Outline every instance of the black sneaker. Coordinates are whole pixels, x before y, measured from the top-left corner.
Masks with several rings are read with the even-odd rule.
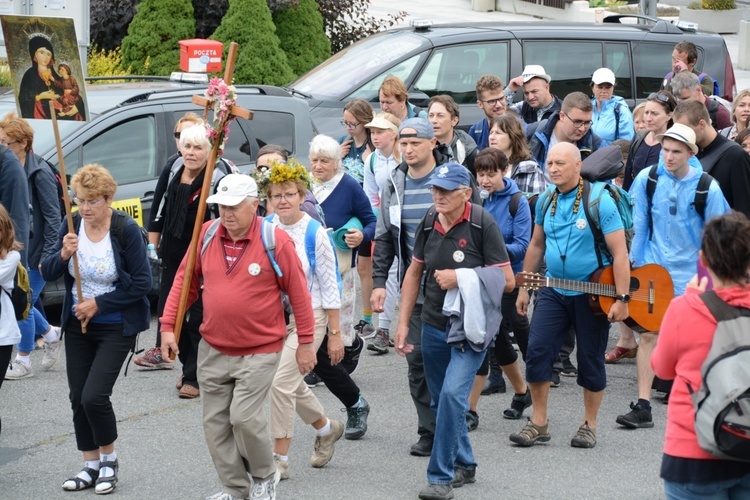
[[[642,428],[652,428],[654,425],[651,412],[645,408],[639,403],[635,404],[631,402],[630,405],[631,411],[627,414],[618,416],[616,420],[618,424],[631,429]]]
[[[475,474],[476,476],[476,468],[468,469],[458,467],[454,469],[454,478],[450,483],[453,488],[457,488],[461,487],[465,484],[475,483],[476,481]]]
[[[376,330],[373,325],[361,319],[358,324],[354,326],[355,333],[363,339],[369,339],[375,336]]]
[[[561,375],[569,377],[577,377],[577,369],[569,359],[564,359],[562,363],[562,368]]]
[[[502,376],[499,377],[499,381],[491,376],[487,380],[481,392],[482,396],[489,395],[498,393],[503,394],[507,391],[505,380]]]
[[[378,328],[372,339],[368,342],[367,349],[377,354],[385,354],[389,352],[389,330],[382,328]]]
[[[551,380],[551,387],[556,388],[560,387],[560,373],[556,372],[553,371],[552,377]]]
[[[415,456],[430,457],[432,449],[434,440],[434,436],[430,435],[422,435],[417,442],[412,445],[410,449],[410,454]]]
[[[356,371],[360,357],[360,355],[364,347],[364,341],[356,335],[351,346],[345,346],[345,350],[343,359],[341,362],[342,367],[346,370],[349,375],[351,375]]]
[[[360,396],[360,397],[362,403],[360,407],[344,408],[348,415],[345,432],[345,439],[350,440],[355,440],[364,436],[367,430],[367,420],[370,410],[370,406],[364,398]]]
[[[318,385],[322,385],[323,383],[322,379],[314,372],[310,372],[304,377],[304,381],[308,387],[313,388],[317,386]]]
[[[479,417],[477,412],[469,410],[465,416],[468,432],[474,431],[478,428],[479,422]]]

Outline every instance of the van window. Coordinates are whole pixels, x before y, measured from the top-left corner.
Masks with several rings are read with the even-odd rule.
[[[283,147],[290,155],[295,154],[294,147],[294,139],[295,123],[293,114],[281,112],[263,111],[254,111],[253,120],[249,121],[242,119],[235,120],[242,123],[233,124],[238,127],[236,132],[232,131],[225,147],[225,155],[239,165],[246,165],[254,161],[257,151],[262,147],[268,144],[274,144]],[[247,140],[252,140],[255,144],[250,145]],[[247,134],[240,130],[240,124]]]
[[[552,78],[551,87],[552,93],[563,99],[568,94],[575,91],[581,91],[587,95],[591,94],[590,85],[592,73],[602,67],[604,62],[603,51],[603,44],[599,42],[589,42],[550,40],[542,41],[528,41],[524,43],[524,65],[533,64],[542,65]]]
[[[663,82],[664,78],[671,70],[671,57],[675,44],[673,43],[664,43],[644,42],[635,46],[633,50],[633,56],[634,72],[636,76],[636,99],[646,99],[651,93],[659,90]]]
[[[435,50],[424,70],[415,83],[414,88],[430,96],[445,94],[451,95],[458,104],[476,103],[476,82],[482,75],[489,74],[497,75],[506,83],[508,76],[508,44],[504,42],[456,46]]]
[[[121,185],[149,180],[157,177],[157,168],[156,121],[154,115],[148,115],[120,123],[98,135],[83,145],[65,156],[66,173],[71,176],[83,165],[94,163],[100,164],[110,171],[116,182]]]
[[[401,79],[402,81],[407,82],[410,76],[413,72],[418,62],[424,58],[424,54],[419,54],[408,59],[386,70],[357,90],[350,95],[347,99],[361,98],[373,102],[378,102],[378,92],[381,85],[386,76],[392,75]]]
[[[609,68],[615,73],[616,79],[615,95],[616,95],[628,100],[633,98],[632,91],[632,82],[630,56],[628,43],[605,43],[605,67]]]

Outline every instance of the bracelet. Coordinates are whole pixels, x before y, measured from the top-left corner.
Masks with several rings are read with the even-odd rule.
[[[332,329],[328,331],[329,335],[339,335],[341,334],[341,330],[336,330]]]

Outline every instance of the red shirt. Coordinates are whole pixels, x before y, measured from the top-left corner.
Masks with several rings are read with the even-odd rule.
[[[284,276],[277,278],[262,242],[260,231],[262,218],[255,218],[245,237],[234,243],[235,250],[230,251],[232,259],[227,260],[226,241],[233,242],[221,224],[203,255],[197,258],[188,299],[188,308],[197,298],[199,288],[203,283],[203,322],[200,328],[203,339],[223,354],[238,356],[281,351],[286,334],[286,328],[281,297],[281,289],[287,292],[293,309],[300,343],[304,344],[313,342],[314,318],[306,279],[292,240],[283,230],[276,228],[275,258]],[[167,301],[161,321],[163,331],[173,331],[187,260],[187,253],[179,268]],[[201,249],[205,233],[212,220],[203,225],[197,248]]]
[[[674,457],[697,459],[715,459],[698,445],[694,427],[695,413],[687,386],[688,382],[696,391],[702,384],[701,368],[710,349],[716,327],[715,319],[701,299],[697,290],[688,287],[684,295],[673,299],[665,315],[654,352],[651,359],[652,368],[657,376],[664,379],[675,379],[669,399],[664,453]],[[717,294],[732,306],[750,308],[750,287],[736,287],[716,289]]]

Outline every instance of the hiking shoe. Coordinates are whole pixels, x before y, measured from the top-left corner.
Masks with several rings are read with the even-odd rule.
[[[57,336],[57,341],[49,342],[44,341],[43,347],[44,351],[42,362],[42,367],[47,370],[52,368],[60,358],[62,342],[60,334],[60,327],[51,327],[56,330]]]
[[[554,370],[550,381],[551,385],[552,388],[556,388],[560,387],[560,373],[558,372],[554,372]]]
[[[155,347],[150,349],[142,356],[137,356],[132,360],[136,365],[153,370],[164,369],[172,369],[174,366],[174,362],[168,361],[163,359],[160,347]]]
[[[593,448],[596,444],[596,437],[595,430],[590,429],[587,420],[579,429],[571,441],[571,446],[581,448]]]
[[[30,366],[17,359],[15,359],[8,367],[5,376],[5,380],[17,380],[31,377],[33,376],[33,372]]]
[[[562,363],[562,369],[560,375],[568,377],[577,377],[577,369],[569,359],[565,359]]]
[[[324,383],[322,380],[314,371],[309,373],[304,377],[304,382],[309,388],[313,388]]]
[[[422,435],[417,442],[413,444],[410,448],[410,455],[415,456],[430,457],[432,449],[434,440],[434,436],[430,435],[428,436]]]
[[[346,370],[349,375],[351,375],[357,370],[361,352],[364,347],[365,343],[361,338],[355,335],[351,346],[345,346],[344,351],[344,356],[341,362],[342,367]]]
[[[510,435],[509,438],[512,442],[521,446],[528,447],[533,445],[537,442],[548,442],[551,438],[548,427],[548,423],[543,426],[536,426],[529,418],[527,423],[523,429],[519,433]]]
[[[382,328],[378,328],[373,337],[367,345],[367,349],[376,353],[377,354],[383,354],[388,353],[389,349],[389,334],[388,330]]]
[[[465,415],[467,427],[468,432],[474,431],[478,428],[479,422],[479,417],[477,412],[469,410]]]
[[[279,473],[280,480],[285,480],[289,478],[289,462],[283,460],[276,454],[274,454],[274,462],[276,466]]]
[[[470,484],[476,482],[475,473],[476,475],[476,468],[468,469],[458,467],[454,469],[454,478],[450,483],[453,488],[457,488],[461,487],[465,484]]]
[[[324,467],[331,459],[333,455],[335,442],[340,439],[344,432],[344,424],[337,420],[330,420],[331,428],[330,432],[324,436],[316,436],[315,441],[313,454],[310,460],[311,467],[319,468]]]
[[[419,492],[418,498],[422,500],[449,500],[454,498],[453,487],[449,484],[429,484]]]
[[[520,419],[522,416],[524,411],[532,405],[532,400],[529,388],[524,395],[514,394],[512,400],[511,407],[503,411],[503,418],[507,419],[516,420]]]
[[[367,419],[370,411],[370,407],[366,400],[362,397],[360,397],[362,404],[358,407],[345,408],[345,409],[341,411],[346,411],[348,415],[345,432],[345,438],[348,440],[355,440],[364,436],[367,430]]]
[[[375,336],[376,332],[375,327],[371,324],[361,319],[358,324],[354,326],[355,333],[363,339],[369,339]]]
[[[618,416],[616,420],[618,424],[631,429],[642,428],[652,428],[654,425],[651,412],[639,403],[635,404],[631,402],[630,405],[631,411],[627,414]]]
[[[487,380],[481,392],[481,395],[489,395],[499,393],[504,394],[507,390],[505,381],[503,377],[501,376],[495,380],[491,375]]]

